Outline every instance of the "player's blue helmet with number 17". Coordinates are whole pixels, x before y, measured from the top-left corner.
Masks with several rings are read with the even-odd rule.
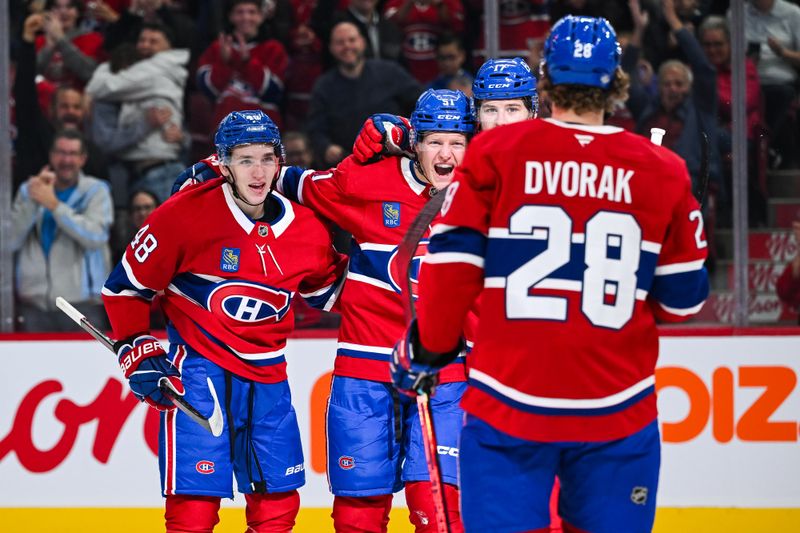
[[[522,58],[517,57],[512,59],[489,59],[481,66],[476,75],[473,84],[473,96],[476,101],[522,99],[531,97],[532,110],[535,114],[538,110],[538,95],[536,87],[537,81],[529,66]]]
[[[245,111],[236,111],[232,112],[222,119],[215,134],[214,141],[220,163],[227,163],[233,148],[244,145],[255,144],[273,144],[280,161],[284,161],[284,151],[279,130],[272,120],[262,110],[249,110]]]
[[[590,86],[606,89],[610,86],[621,57],[621,49],[614,30],[610,23],[604,18],[583,17],[568,15],[556,22],[545,42],[542,60],[540,66],[543,70],[547,67],[547,74],[553,85],[570,84]]]
[[[474,132],[475,126],[470,99],[463,92],[456,90],[438,90],[428,89],[419,97],[415,108],[410,117],[410,122],[412,129],[412,145],[425,133],[441,132],[446,133],[462,133],[468,136]]]

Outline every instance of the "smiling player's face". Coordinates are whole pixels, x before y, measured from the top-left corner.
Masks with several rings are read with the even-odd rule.
[[[276,156],[274,147],[270,144],[253,144],[233,148],[231,153],[229,165],[222,165],[222,172],[229,177],[229,171],[233,173],[233,180],[238,193],[248,204],[260,206],[265,200],[270,190],[278,168],[278,160]]]
[[[454,176],[454,170],[462,162],[467,144],[466,135],[459,133],[427,133],[416,146],[417,159],[427,181],[439,190],[451,182]]]

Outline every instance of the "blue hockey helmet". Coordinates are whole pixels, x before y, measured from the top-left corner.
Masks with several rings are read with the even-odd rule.
[[[476,100],[500,100],[530,97],[537,100],[536,79],[527,63],[521,58],[517,57],[512,59],[489,59],[481,66],[476,75],[473,85],[473,95]]]
[[[253,144],[272,144],[275,148],[280,160],[284,161],[284,151],[279,130],[272,120],[261,110],[233,111],[222,119],[214,136],[214,142],[217,152],[217,156],[222,164],[227,162],[233,148],[244,145]]]
[[[440,90],[427,89],[418,99],[414,110],[411,115],[410,120],[413,134],[412,139],[416,140],[422,133],[437,132],[462,133],[468,135],[473,133],[475,128],[471,102],[469,98],[461,91],[444,89]]]
[[[620,63],[621,51],[614,29],[605,18],[582,17],[567,15],[555,23],[545,43],[541,67],[546,66],[548,75],[553,85],[570,84],[592,86],[604,89],[608,88]]]

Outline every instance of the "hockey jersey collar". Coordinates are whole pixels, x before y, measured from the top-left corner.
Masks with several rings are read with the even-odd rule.
[[[415,162],[407,157],[403,156],[400,160],[400,168],[406,182],[415,194],[420,195],[425,191],[429,184],[417,177],[415,167]]]
[[[545,118],[543,120],[559,127],[578,130],[598,134],[614,134],[625,130],[619,127],[608,125],[589,125],[577,124],[560,121],[550,118]]]
[[[273,190],[271,194],[282,205],[282,211],[274,221],[268,225],[277,239],[285,231],[295,218],[294,210],[291,202],[279,193]],[[223,183],[222,188],[224,195],[225,201],[232,215],[236,221],[248,235],[253,231],[255,224],[236,204],[229,184]]]

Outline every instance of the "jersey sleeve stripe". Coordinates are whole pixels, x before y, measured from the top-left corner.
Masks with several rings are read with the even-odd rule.
[[[379,280],[366,275],[353,272],[348,272],[347,279],[368,284],[391,292],[396,292],[392,286],[388,283]]]
[[[695,314],[699,312],[704,305],[705,301],[704,301],[693,307],[681,309],[667,306],[659,302],[659,306],[667,312],[674,315],[679,316],[690,316]]]
[[[570,409],[595,410],[616,407],[636,397],[642,393],[655,386],[655,376],[651,375],[629,387],[612,395],[600,398],[575,399],[569,398],[553,398],[530,395],[506,385],[489,375],[473,367],[469,369],[469,380],[481,383],[499,395],[515,402],[526,406],[550,409]]]
[[[663,276],[672,274],[696,271],[701,270],[705,262],[704,259],[694,261],[657,266],[655,270],[655,276]]]
[[[483,257],[467,253],[451,252],[440,252],[438,253],[429,253],[425,256],[424,263],[429,264],[465,263],[470,264],[482,269],[484,266],[485,261]]]
[[[428,254],[449,253],[462,253],[484,258],[486,253],[487,241],[485,236],[474,229],[462,227],[457,227],[445,232],[439,233],[431,238],[428,247]]]
[[[130,282],[136,289],[143,290],[153,290],[140,283],[134,274],[129,262],[128,264],[127,255],[122,257],[121,264],[125,272],[127,278]]]

